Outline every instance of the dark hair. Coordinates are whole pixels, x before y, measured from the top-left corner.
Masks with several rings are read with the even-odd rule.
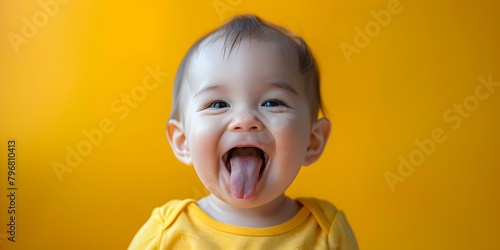
[[[320,83],[319,70],[316,62],[308,46],[302,38],[283,28],[263,20],[253,15],[241,15],[234,18],[217,29],[209,33],[197,41],[189,50],[183,59],[180,65],[174,80],[173,105],[170,119],[180,119],[180,114],[178,107],[182,82],[186,73],[186,69],[193,55],[199,48],[202,42],[206,41],[211,42],[224,38],[223,53],[223,57],[229,56],[236,46],[240,44],[243,39],[252,39],[268,41],[269,40],[281,40],[292,48],[298,57],[299,66],[304,82],[312,110],[311,114],[313,119],[317,118],[319,111],[324,112],[320,92]]]

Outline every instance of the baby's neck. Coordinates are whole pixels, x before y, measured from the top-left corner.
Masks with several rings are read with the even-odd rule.
[[[260,207],[254,208],[241,208],[235,207],[219,199],[213,195],[210,195],[203,198],[197,202],[198,206],[211,217],[216,220],[224,223],[238,226],[254,228],[260,228],[274,226],[285,222],[292,218],[299,210],[301,206],[296,202],[288,197],[283,195],[272,201]]]

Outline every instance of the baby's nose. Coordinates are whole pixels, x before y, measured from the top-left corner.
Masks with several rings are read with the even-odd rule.
[[[264,126],[260,120],[253,114],[250,112],[243,112],[234,117],[233,119],[229,125],[229,130],[232,131],[250,131],[254,130],[257,131],[262,130]]]

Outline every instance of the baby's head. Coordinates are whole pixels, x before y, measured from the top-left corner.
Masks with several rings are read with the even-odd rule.
[[[298,173],[302,165],[309,165],[319,158],[325,146],[330,130],[330,124],[326,118],[318,119],[318,114],[321,110],[321,100],[319,88],[319,74],[316,62],[304,41],[290,32],[253,16],[246,15],[237,17],[201,39],[193,45],[184,58],[176,75],[174,86],[174,103],[167,131],[168,138],[176,157],[185,164],[194,166],[197,173],[206,188],[218,199],[237,207],[257,207],[270,202],[283,195]]]

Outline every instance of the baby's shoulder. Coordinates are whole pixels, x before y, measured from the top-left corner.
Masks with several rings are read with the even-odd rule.
[[[160,245],[163,237],[163,233],[178,217],[182,212],[185,207],[194,200],[172,200],[159,207],[156,207],[153,211],[151,216],[136,234],[133,239],[129,246],[129,250],[134,249],[158,249]]]
[[[335,246],[339,246],[338,244],[343,244],[342,249],[358,249],[356,239],[348,222],[343,212],[339,210],[331,203],[327,201],[314,198],[298,198],[297,201],[310,211],[322,229],[329,237],[330,245]]]
[[[333,222],[338,211],[336,207],[331,203],[328,201],[320,199],[314,198],[297,198],[297,201],[300,203],[310,211],[316,218],[316,219],[325,220],[329,222],[329,223]]]
[[[152,218],[153,217],[155,217],[162,222],[163,227],[165,228],[175,221],[175,220],[182,212],[188,205],[195,201],[191,199],[186,199],[182,200],[174,199],[176,200],[171,200],[166,203],[163,205],[154,209]]]
[[[333,204],[328,201],[320,199],[314,198],[299,198],[296,200],[304,206],[304,207],[308,209],[322,229],[326,234],[331,234],[333,229],[338,228],[349,228],[349,225],[345,218],[344,213],[336,208]]]

